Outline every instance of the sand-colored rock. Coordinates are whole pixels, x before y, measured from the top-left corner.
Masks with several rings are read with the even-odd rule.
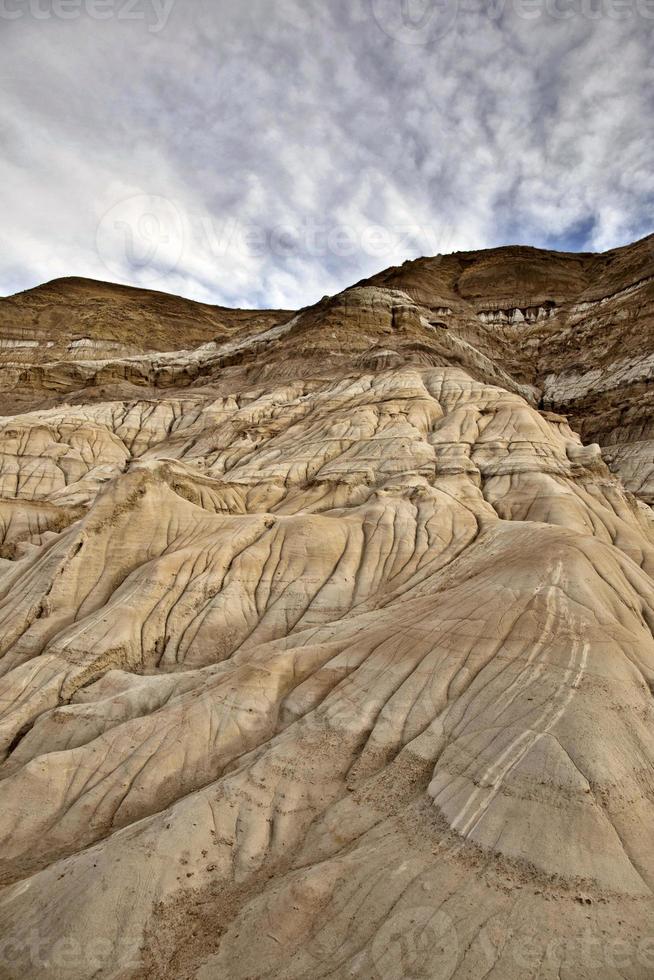
[[[238,315],[215,340],[138,349],[138,337],[104,329],[96,310],[94,342],[105,344],[97,359],[66,333],[52,296],[39,307],[39,323],[55,322],[56,359],[40,346],[3,349],[5,409],[14,383],[21,409],[0,421],[0,978],[197,978],[203,980],[427,977],[442,980],[651,977],[654,973],[654,555],[648,401],[627,342],[600,356],[582,347],[575,366],[563,339],[576,316],[591,347],[602,315],[648,318],[628,277],[647,259],[635,245],[628,255],[563,257],[519,249],[415,262],[295,314]],[[589,425],[598,398],[597,439],[582,439],[575,429]],[[609,401],[621,392],[626,408],[614,426]]]

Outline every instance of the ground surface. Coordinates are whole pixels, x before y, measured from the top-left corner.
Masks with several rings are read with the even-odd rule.
[[[564,255],[517,248],[418,260],[298,312],[226,311],[156,294],[67,279],[0,302],[0,916],[0,978],[197,978],[203,980],[424,977],[439,980],[654,977],[654,421],[650,404],[654,350],[654,248],[651,239],[606,255]]]

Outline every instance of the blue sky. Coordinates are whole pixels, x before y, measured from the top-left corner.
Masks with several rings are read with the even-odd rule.
[[[409,257],[516,242],[573,250],[605,250],[654,232],[654,0],[452,0],[3,0],[0,4],[0,206],[0,293],[6,295],[58,276],[80,275],[160,289],[223,305],[300,307]]]

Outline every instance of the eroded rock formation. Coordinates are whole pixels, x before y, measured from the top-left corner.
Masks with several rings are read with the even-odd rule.
[[[298,313],[225,311],[103,285],[63,281],[0,303],[3,418],[0,422],[0,977],[395,978],[651,977],[654,973],[654,700],[654,541],[649,373],[654,362],[654,259],[651,240],[600,257],[508,249],[410,262]]]

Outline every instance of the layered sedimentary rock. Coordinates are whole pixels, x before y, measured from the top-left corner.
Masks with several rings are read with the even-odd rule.
[[[418,261],[297,313],[197,311],[221,319],[221,334],[166,339],[150,344],[133,327],[138,297],[122,333],[106,310],[113,289],[98,286],[105,306],[92,307],[93,285],[74,283],[75,301],[101,357],[76,343],[77,324],[4,351],[0,467],[0,977],[311,978],[646,978],[654,974],[654,700],[654,527],[650,495],[649,403],[635,343],[648,355],[651,251],[646,242],[607,256],[564,256],[520,248]],[[0,308],[0,339],[12,338],[12,309],[33,309],[26,293]],[[150,295],[147,316],[166,316],[178,301]]]

